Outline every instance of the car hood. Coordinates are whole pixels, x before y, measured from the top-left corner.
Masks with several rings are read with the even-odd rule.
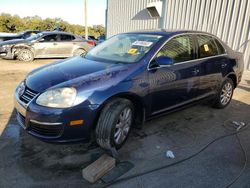
[[[6,45],[10,45],[21,44],[28,43],[30,42],[24,39],[12,39],[14,40],[3,41],[5,42],[0,42],[0,44],[1,46]]]
[[[27,76],[26,81],[26,86],[35,91],[40,93],[52,87],[71,87],[73,86],[77,88],[82,87],[96,87],[96,84],[100,86],[105,85],[107,80],[112,82],[118,82],[125,77],[121,76],[125,71],[128,75],[129,70],[132,65],[125,64],[107,63],[89,60],[79,56],[56,62],[52,64],[44,66],[34,70]],[[112,79],[117,79],[112,81]]]

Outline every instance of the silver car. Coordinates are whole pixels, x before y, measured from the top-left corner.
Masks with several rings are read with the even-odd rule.
[[[86,40],[82,38],[72,34],[64,32],[52,31],[54,32],[42,32],[32,36],[26,39],[18,39],[6,41],[0,43],[0,57],[7,59],[14,59],[16,58],[22,61],[31,61],[36,58],[61,58],[85,54],[92,46],[88,44]]]

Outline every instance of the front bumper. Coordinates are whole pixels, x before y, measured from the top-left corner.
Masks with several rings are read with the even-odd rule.
[[[0,47],[0,58],[9,59],[13,59],[14,57],[14,55],[12,53],[11,48],[7,47],[9,48],[6,48]]]
[[[35,103],[35,98],[27,104],[21,101],[17,93],[16,92],[14,97],[15,103],[15,108],[17,112],[17,120],[23,129],[33,136],[47,142],[66,142],[83,141],[88,142],[91,137],[92,128],[96,116],[97,106],[86,106],[84,107],[79,105],[71,108],[65,109],[59,109],[44,107],[40,106]],[[84,123],[81,125],[70,126],[70,122],[74,120],[84,120]]]

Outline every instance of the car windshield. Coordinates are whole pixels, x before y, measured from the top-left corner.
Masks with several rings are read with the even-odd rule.
[[[27,40],[31,41],[36,40],[42,36],[44,35],[42,33],[38,33],[38,34],[33,35],[27,38],[26,40]]]
[[[88,59],[99,60],[129,63],[133,63],[138,61],[153,47],[156,42],[158,42],[161,37],[161,36],[156,35],[140,34],[120,34],[111,38],[100,44],[87,53],[88,54],[84,57]]]

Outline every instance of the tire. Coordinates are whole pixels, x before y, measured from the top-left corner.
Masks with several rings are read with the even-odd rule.
[[[86,54],[86,50],[82,49],[76,49],[74,53],[74,56],[81,56]]]
[[[222,84],[220,89],[218,93],[214,102],[214,103],[213,107],[221,109],[226,107],[230,102],[232,98],[234,90],[234,84],[232,80],[233,79],[227,78]]]
[[[17,56],[18,60],[22,61],[29,62],[34,60],[34,55],[32,51],[28,49],[22,49],[19,51]]]
[[[134,115],[134,109],[133,105],[129,100],[120,98],[118,98],[113,100],[106,105],[101,112],[95,131],[96,137],[96,141],[99,146],[104,149],[112,149],[110,148],[120,149],[122,146],[126,141],[130,132],[133,123]]]

